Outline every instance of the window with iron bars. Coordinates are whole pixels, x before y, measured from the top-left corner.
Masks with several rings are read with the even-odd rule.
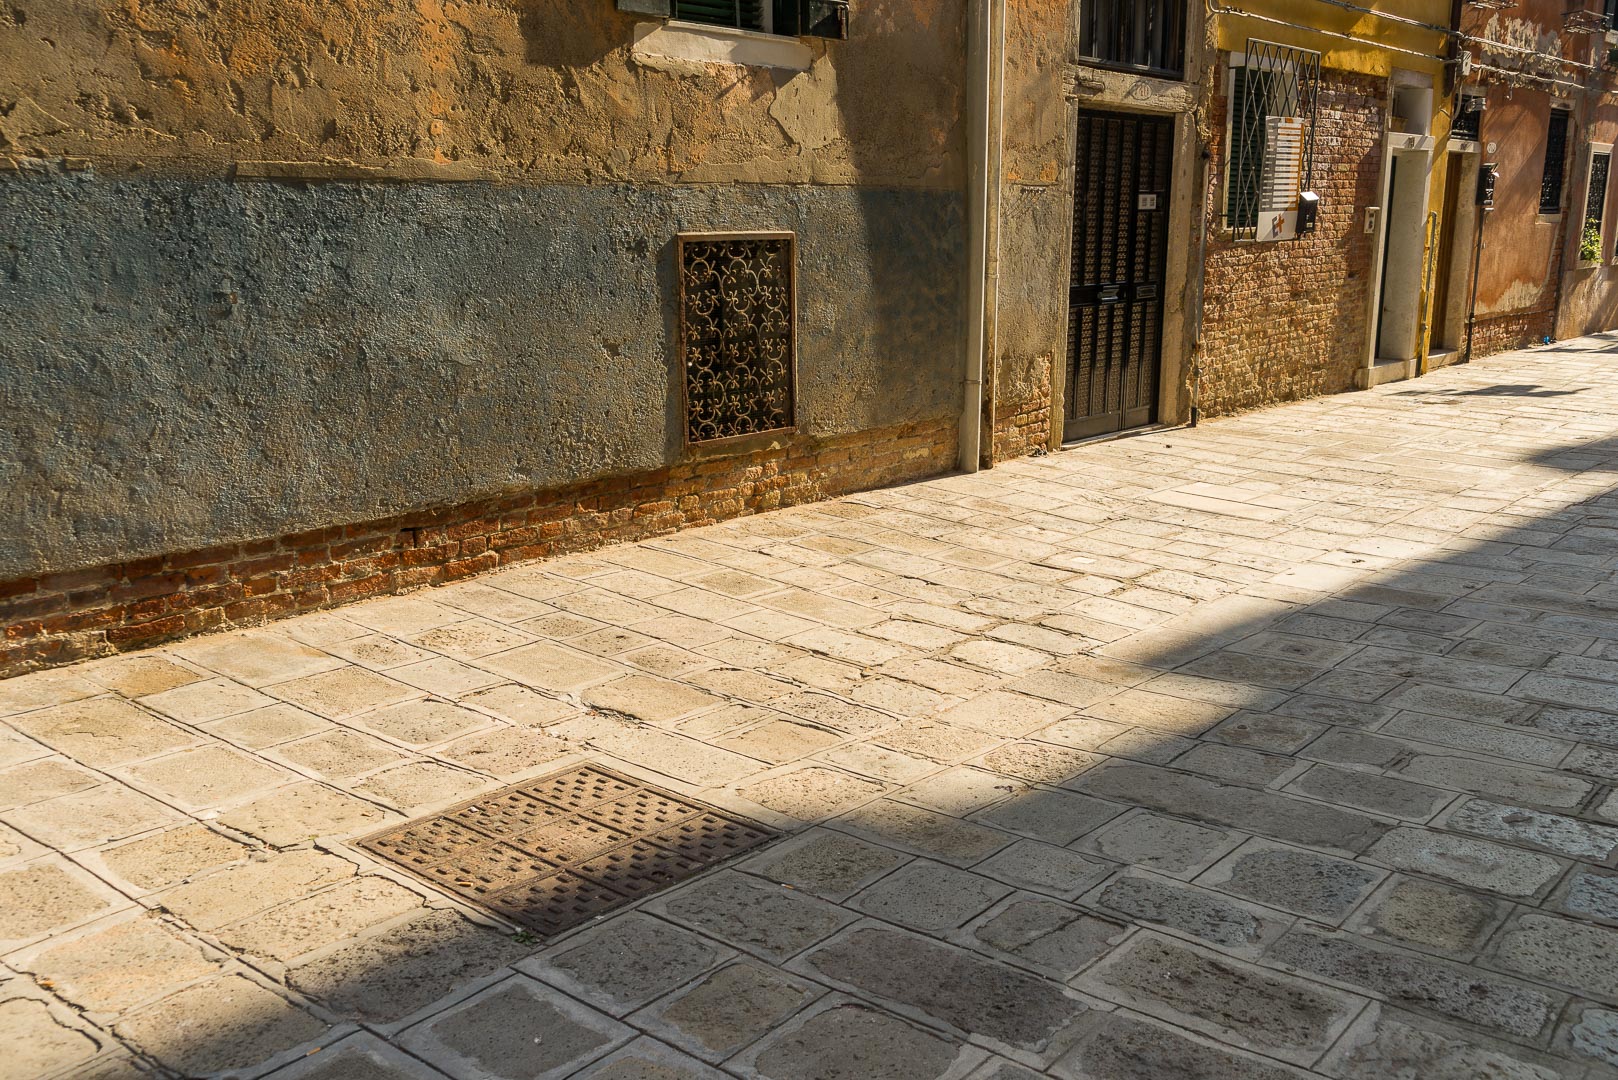
[[[1608,185],[1611,161],[1611,146],[1592,147],[1588,179],[1588,186],[1584,218],[1580,236],[1579,258],[1581,262],[1595,262],[1602,259],[1604,215],[1608,192]]]
[[[1179,78],[1184,70],[1186,0],[1087,0],[1081,5],[1080,46],[1083,59],[1103,66],[1123,68]]]
[[[1241,62],[1232,67],[1228,105],[1225,222],[1236,240],[1259,240],[1261,219],[1297,209],[1301,193],[1312,189],[1320,54],[1252,39]]]
[[[1550,113],[1546,137],[1546,147],[1539,212],[1543,215],[1555,215],[1561,213],[1570,115],[1569,110],[1553,107]]]
[[[1481,136],[1481,126],[1485,105],[1485,99],[1482,95],[1472,94],[1463,94],[1451,125],[1450,137],[1477,142]]]
[[[846,39],[848,28],[849,0],[673,0],[671,15],[676,19],[786,36],[813,36]]]

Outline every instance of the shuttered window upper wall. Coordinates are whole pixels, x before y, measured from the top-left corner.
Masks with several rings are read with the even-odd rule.
[[[839,39],[848,38],[849,16],[849,0],[674,0],[671,13],[677,19],[758,32],[767,32],[785,36],[808,36]]]

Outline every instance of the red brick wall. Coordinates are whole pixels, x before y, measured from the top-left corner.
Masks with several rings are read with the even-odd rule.
[[[993,460],[997,462],[1026,456],[1049,448],[1052,403],[1048,375],[1033,395],[1021,400],[996,403],[993,431]]]
[[[243,625],[456,579],[517,562],[583,550],[946,472],[955,465],[957,424],[950,418],[693,462],[652,472],[380,520],[16,581],[0,582],[0,678],[47,665],[143,646],[202,631]]]
[[[1385,123],[1386,79],[1327,69],[1321,75],[1315,144],[1314,187],[1323,202],[1318,227],[1314,234],[1288,242],[1234,242],[1223,229],[1212,233],[1207,251],[1200,410],[1205,415],[1222,415],[1354,387],[1356,372],[1364,366],[1373,238],[1364,232],[1363,207],[1377,204]],[[1223,209],[1226,150],[1227,84],[1221,81],[1211,114],[1213,168],[1218,172],[1217,210]],[[1228,71],[1228,55],[1221,53],[1218,70]]]
[[[1473,358],[1481,358],[1497,353],[1541,344],[1546,336],[1553,335],[1556,316],[1556,308],[1546,308],[1537,311],[1517,312],[1490,318],[1478,317],[1473,329]]]

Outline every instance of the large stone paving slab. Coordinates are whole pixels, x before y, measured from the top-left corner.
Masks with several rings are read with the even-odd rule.
[[[750,518],[597,553],[512,568],[461,584],[0,682],[0,1025],[25,1037],[0,1072],[125,1080],[138,1061],[174,1077],[219,1071],[339,1080],[520,1075],[626,1080],[872,1080],[1296,1080],[1595,1080],[1618,1071],[1618,794],[1618,388],[1609,338],[1488,359],[1404,383]],[[792,835],[666,891],[634,889],[551,942],[490,919],[476,882],[502,865],[395,867],[353,846],[355,839],[494,802],[501,786],[590,763],[674,800],[638,808],[646,824],[674,804],[763,821]],[[643,842],[624,815],[600,821],[570,809],[610,851]],[[564,875],[555,844],[523,856]],[[437,852],[458,850],[452,830],[437,825]]]

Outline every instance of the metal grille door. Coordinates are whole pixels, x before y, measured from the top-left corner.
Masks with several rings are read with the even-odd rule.
[[[1085,111],[1080,114],[1077,147],[1073,257],[1069,321],[1069,359],[1064,436],[1070,439],[1116,431],[1156,421],[1167,252],[1166,244],[1173,143],[1173,120],[1166,118]]]

